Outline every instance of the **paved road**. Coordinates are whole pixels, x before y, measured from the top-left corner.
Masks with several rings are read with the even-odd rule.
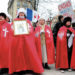
[[[46,71],[42,74],[45,75],[75,75],[75,71],[70,72],[66,71],[63,73],[62,73],[58,70],[55,69],[53,64],[51,67],[51,70],[44,70]]]
[[[45,70],[45,72],[42,74],[41,75],[75,75],[75,71],[69,72],[68,71],[65,71],[65,73],[62,73],[59,70],[57,70],[54,68],[54,65],[51,65],[51,70]],[[34,75],[34,74],[23,74],[23,75]],[[3,74],[3,75],[8,75],[8,74]],[[15,74],[15,75],[17,75]],[[36,74],[35,74],[36,75]]]
[[[42,74],[40,75],[75,75],[75,71],[70,72],[66,71],[63,73],[62,73],[58,70],[55,69],[53,64],[52,66],[51,64],[51,70],[44,70],[46,71]],[[25,74],[28,75],[34,75],[32,74]]]

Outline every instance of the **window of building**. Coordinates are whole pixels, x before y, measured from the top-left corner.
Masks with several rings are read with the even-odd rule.
[[[24,2],[23,5],[24,8],[28,8],[28,6],[27,2]]]
[[[20,2],[17,2],[17,6],[19,9],[20,5]]]

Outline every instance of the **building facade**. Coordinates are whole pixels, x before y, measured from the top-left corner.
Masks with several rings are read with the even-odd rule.
[[[18,9],[23,7],[23,8],[27,9],[26,8],[34,9],[35,11],[36,7],[36,0],[9,0],[8,7],[8,12],[12,17],[12,19],[16,18],[17,13]]]

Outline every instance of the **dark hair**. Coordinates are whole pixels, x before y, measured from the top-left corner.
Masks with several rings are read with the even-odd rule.
[[[65,17],[63,23],[65,26],[66,24],[67,23],[65,22],[70,21],[71,23],[72,19],[71,17]]]
[[[5,20],[6,18],[6,14],[2,12],[1,11],[0,16],[4,17]]]
[[[63,17],[62,15],[61,15],[60,16],[59,14],[58,19],[60,22]]]

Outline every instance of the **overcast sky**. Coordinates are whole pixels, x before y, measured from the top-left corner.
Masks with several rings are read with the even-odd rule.
[[[8,3],[9,0],[0,0],[0,12],[4,12],[7,13]]]
[[[50,12],[49,14],[47,11],[48,8],[49,13],[51,10],[52,15],[57,15],[58,13],[58,4],[62,3],[63,2],[68,0],[39,0],[40,2],[38,12],[41,13],[46,14],[44,13],[48,14],[45,16],[49,16]],[[7,13],[8,3],[9,0],[0,0],[0,12],[4,12]],[[73,8],[75,8],[75,0],[71,0],[72,2]],[[52,1],[54,2],[51,2]],[[56,2],[57,1],[59,2]]]
[[[38,11],[40,15],[41,17],[41,15],[46,17],[48,19],[51,14],[51,18],[52,17],[59,14],[58,7],[58,5],[68,0],[40,0],[39,6],[38,7]],[[75,8],[75,0],[71,0],[72,6],[74,10]]]

